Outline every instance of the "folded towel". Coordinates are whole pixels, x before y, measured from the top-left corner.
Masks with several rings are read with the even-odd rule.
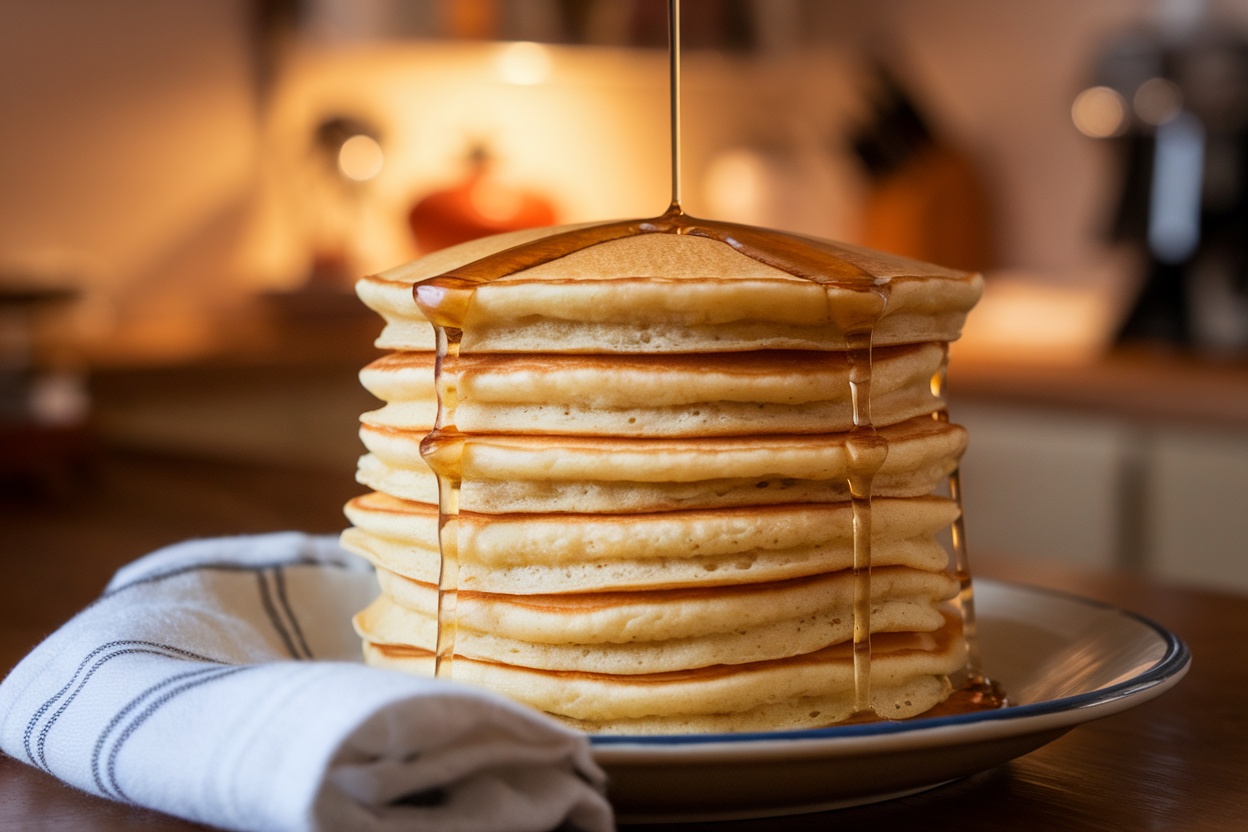
[[[371,567],[340,550],[332,539],[287,533],[186,542],[154,553],[118,571],[102,596],[32,651],[0,685],[0,749],[83,790],[232,830],[605,830],[613,826],[602,773],[593,760],[586,737],[488,691],[363,666],[349,618],[377,593]]]

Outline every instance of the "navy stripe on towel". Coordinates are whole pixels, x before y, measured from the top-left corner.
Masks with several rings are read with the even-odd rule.
[[[30,763],[48,771],[44,749],[48,733],[56,722],[99,668],[109,661],[122,655],[145,654],[223,664],[220,660],[190,652],[171,645],[141,640],[117,640],[99,646],[85,656],[64,686],[41,705],[27,722],[23,737],[23,747]],[[58,702],[62,703],[39,731],[36,747],[32,747],[32,740],[41,719]],[[88,669],[88,665],[100,654],[116,648],[121,648],[99,660]]]
[[[206,684],[258,666],[259,665],[237,665],[223,668],[213,668],[213,675],[202,675],[168,691],[152,702],[129,722],[119,735],[108,755],[105,775],[110,789],[117,799],[133,803],[118,783],[116,770],[117,758],[121,750],[139,727],[169,702],[186,692]]]

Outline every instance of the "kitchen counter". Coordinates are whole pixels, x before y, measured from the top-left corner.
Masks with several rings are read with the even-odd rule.
[[[987,401],[1032,407],[1059,408],[1153,424],[1212,426],[1248,432],[1248,358],[1207,356],[1174,350],[1141,347],[1115,350],[1096,361],[1065,364],[1034,361],[995,361],[983,355],[959,356],[955,345],[949,371],[949,390],[952,401]]]

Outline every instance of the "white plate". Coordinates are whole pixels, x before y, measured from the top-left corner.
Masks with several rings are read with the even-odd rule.
[[[1176,636],[1138,615],[1066,594],[980,579],[975,584],[984,671],[1003,685],[1014,706],[996,711],[792,732],[644,737],[598,737],[593,739],[594,756],[610,775],[609,794],[621,822],[694,821],[772,816],[847,807],[906,795],[993,767],[1047,744],[1077,725],[1147,702],[1175,685],[1190,665],[1190,652]]]

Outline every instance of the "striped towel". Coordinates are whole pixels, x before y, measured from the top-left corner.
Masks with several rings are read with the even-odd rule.
[[[363,666],[349,618],[377,593],[372,568],[342,551],[332,539],[285,533],[187,542],[154,553],[119,570],[101,597],[34,649],[0,685],[0,749],[83,790],[221,827],[239,830],[605,830],[614,824],[603,793],[604,779],[583,736],[487,691]]]

